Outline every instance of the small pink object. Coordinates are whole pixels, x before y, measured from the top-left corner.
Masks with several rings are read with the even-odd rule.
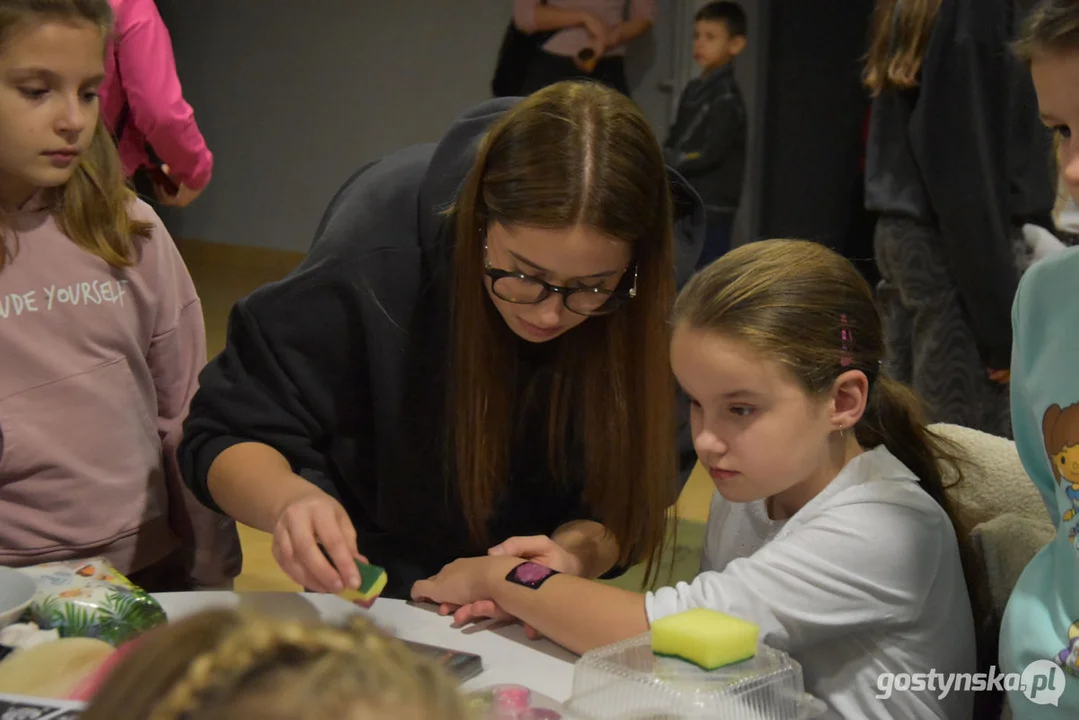
[[[841,366],[846,367],[853,363],[853,359],[851,354],[854,337],[852,332],[849,327],[846,313],[841,315],[841,347],[842,351],[841,358]]]
[[[520,686],[508,686],[496,690],[494,698],[494,706],[497,711],[506,711],[523,712],[529,709],[531,702],[531,692],[528,688]]]

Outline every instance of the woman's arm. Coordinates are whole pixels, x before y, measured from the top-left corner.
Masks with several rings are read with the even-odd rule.
[[[338,593],[346,587],[357,588],[360,579],[353,560],[367,560],[358,552],[356,532],[344,508],[336,498],[291,471],[288,461],[279,452],[264,444],[249,442],[231,446],[218,455],[211,466],[208,479],[208,488],[215,502],[229,515],[244,523],[273,534],[273,556],[285,573],[305,589]]]
[[[607,47],[612,48],[629,43],[649,30],[652,26],[652,20],[645,18],[637,18],[628,20],[616,26],[608,35],[607,42]]]
[[[605,47],[607,43],[608,29],[601,20],[594,15],[585,11],[553,7],[547,4],[542,4],[536,0],[514,0],[514,23],[518,29],[527,34],[555,31],[572,27],[582,26],[592,35],[594,39]]]
[[[355,312],[349,291],[357,270],[352,262],[342,261],[320,265],[318,271],[298,273],[261,289],[236,304],[231,315],[226,349],[205,367],[186,422],[180,456],[185,481],[202,502],[252,526],[274,534],[274,558],[293,580],[311,590],[334,592],[359,582],[354,560],[360,558],[355,531],[341,503],[333,466],[325,450],[325,439],[342,423],[360,424],[369,414],[362,317]],[[323,548],[332,560],[332,566],[322,554]]]
[[[287,459],[273,447],[257,442],[245,442],[228,447],[215,458],[208,473],[208,490],[215,504],[226,514],[244,524],[271,534],[283,510],[298,498],[318,488],[293,472]]]
[[[653,26],[655,15],[655,0],[631,0],[629,18],[615,27],[608,36],[608,47],[616,47],[628,43],[648,31]]]

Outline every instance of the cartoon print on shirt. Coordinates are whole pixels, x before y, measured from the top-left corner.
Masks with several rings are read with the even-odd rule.
[[[1075,676],[1079,676],[1079,621],[1075,621],[1068,629],[1068,637],[1066,646],[1059,654],[1057,658],[1058,663],[1067,671]]]
[[[1056,480],[1063,490],[1071,506],[1063,513],[1061,520],[1066,523],[1074,521],[1079,510],[1079,404],[1074,404],[1062,409],[1059,405],[1053,404],[1046,411],[1043,417],[1043,433],[1047,454]],[[1079,529],[1079,522],[1070,529],[1069,538],[1075,545]]]

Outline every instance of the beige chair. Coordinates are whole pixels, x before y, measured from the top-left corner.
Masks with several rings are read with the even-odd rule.
[[[985,585],[983,590],[989,606],[977,620],[984,631],[985,644],[994,655],[1001,618],[1009,597],[1022,571],[1034,555],[1053,538],[1055,530],[1041,497],[1024,470],[1012,441],[960,426],[939,424],[932,429],[959,445],[968,463],[962,467],[964,480],[956,484],[954,476],[946,478],[946,492],[956,511],[959,530],[971,547]],[[992,699],[982,696],[975,714],[978,719],[991,716],[981,702],[991,703]],[[1011,717],[1006,707],[1001,717]]]

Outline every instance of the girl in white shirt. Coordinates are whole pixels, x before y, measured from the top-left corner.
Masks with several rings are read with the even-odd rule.
[[[879,373],[883,349],[881,322],[869,287],[850,263],[821,244],[776,239],[737,248],[701,272],[684,288],[675,308],[671,353],[673,371],[692,402],[691,416],[696,452],[716,485],[701,573],[694,581],[641,595],[576,577],[559,548],[545,538],[515,538],[492,550],[488,557],[459,560],[413,588],[413,597],[440,602],[460,623],[481,616],[512,616],[576,653],[645,632],[657,618],[698,606],[726,612],[759,624],[762,642],[791,653],[803,666],[808,691],[828,703],[831,718],[970,718],[973,696],[952,686],[951,675],[975,672],[975,632],[960,550],[942,491],[940,459],[955,457],[946,443],[926,428],[912,391]]]

